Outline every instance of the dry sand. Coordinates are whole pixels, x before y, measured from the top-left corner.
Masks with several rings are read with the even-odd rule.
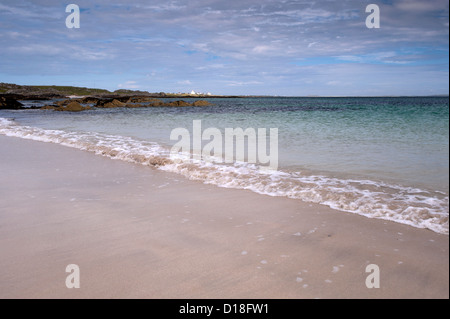
[[[449,236],[382,220],[368,218],[290,199],[265,196],[246,191],[221,188],[187,180],[180,176],[133,164],[117,161],[57,145],[0,136],[0,298],[449,298]],[[77,264],[80,269],[80,289],[68,289],[65,284],[67,264]],[[368,264],[377,264],[380,270],[380,288],[367,289],[365,282],[368,275],[365,271]]]

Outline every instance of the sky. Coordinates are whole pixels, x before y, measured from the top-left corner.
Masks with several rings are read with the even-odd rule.
[[[206,92],[229,95],[338,96],[430,95],[449,93],[449,0],[343,0],[339,1],[255,0],[196,0],[162,1],[70,0],[66,1],[46,0],[0,0],[0,82],[28,85],[67,85],[102,88],[110,90],[129,89],[153,92]],[[66,13],[66,6],[72,3],[80,7],[80,28],[67,28],[66,19],[71,13]],[[366,27],[366,8],[370,3],[379,6],[380,28]]]

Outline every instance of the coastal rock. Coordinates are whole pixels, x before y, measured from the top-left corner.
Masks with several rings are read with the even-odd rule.
[[[66,99],[64,100],[63,100],[55,102],[56,105],[59,106],[66,106],[71,103],[73,102],[82,103],[82,100],[80,99]]]
[[[58,101],[54,102],[57,106],[64,106],[70,103],[70,100],[60,100],[62,101]]]
[[[0,99],[0,109],[10,109],[14,110],[23,109],[23,104],[12,98],[5,96],[1,96]]]
[[[165,106],[164,102],[160,101],[156,101],[158,102],[154,102],[146,106],[151,107],[156,107]]]
[[[162,103],[162,101],[160,99],[148,97],[138,96],[134,96],[136,97],[130,97],[127,102],[128,103]]]
[[[100,99],[95,97],[85,97],[81,99],[80,103],[85,104],[97,104]]]
[[[174,101],[166,104],[168,105],[166,106],[184,107],[187,106],[192,106],[191,104],[182,100],[178,101]]]
[[[203,100],[199,100],[192,103],[194,104],[191,105],[196,106],[211,106],[212,104],[207,101]]]
[[[111,98],[107,99],[94,97],[88,97],[80,99],[67,99],[56,102],[55,105],[47,105],[39,109],[76,112],[90,109],[90,106],[86,106],[86,104],[91,104],[98,108],[121,108],[119,107],[134,108],[159,107],[196,107],[209,106],[214,105],[209,102],[204,100],[200,100],[190,103],[183,100],[168,102],[164,102],[159,99],[149,97],[135,96],[137,97],[132,97],[112,99]]]
[[[78,112],[92,109],[88,106],[83,106],[79,103],[74,101],[72,102],[71,102],[65,106],[63,106],[55,108],[56,111],[61,111],[74,112]]]
[[[111,100],[113,101],[98,101],[98,104],[97,102],[96,107],[103,108],[109,108],[124,107],[126,104],[116,99]]]

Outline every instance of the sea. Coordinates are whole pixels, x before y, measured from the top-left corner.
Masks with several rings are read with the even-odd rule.
[[[350,212],[368,217],[388,220],[448,235],[449,221],[449,97],[246,97],[241,98],[204,98],[214,105],[199,107],[166,107],[94,109],[77,113],[59,112],[48,110],[0,110],[0,134],[62,145],[87,151],[116,160],[127,161],[178,174],[190,179],[221,187],[248,190],[268,196],[277,196],[325,205],[339,211]],[[178,128],[193,133],[195,121],[201,121],[202,129],[214,128],[216,132],[224,132],[228,128],[255,129],[266,129],[268,143],[270,129],[277,129],[277,149],[267,149],[267,153],[277,154],[277,169],[265,169],[261,163],[237,159],[230,163],[199,158],[185,152],[174,155],[173,149],[177,142],[172,133]],[[26,105],[42,105],[40,101],[21,101]],[[184,99],[190,103],[197,99]],[[203,140],[201,148],[209,141]],[[161,99],[169,102],[177,99]]]

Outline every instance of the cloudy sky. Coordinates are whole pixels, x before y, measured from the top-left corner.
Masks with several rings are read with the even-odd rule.
[[[121,88],[145,90],[152,92],[188,92],[192,90],[217,94],[250,94],[300,96],[313,95],[428,95],[449,93],[449,0],[387,0],[349,1],[245,0],[148,0],[128,1],[106,0],[89,1],[81,0],[0,0],[0,82],[24,84],[69,85],[105,88],[113,91]],[[68,15],[65,10],[70,2],[80,6],[80,28],[67,29],[65,21]],[[366,28],[366,6],[373,3],[380,7],[380,29]]]

